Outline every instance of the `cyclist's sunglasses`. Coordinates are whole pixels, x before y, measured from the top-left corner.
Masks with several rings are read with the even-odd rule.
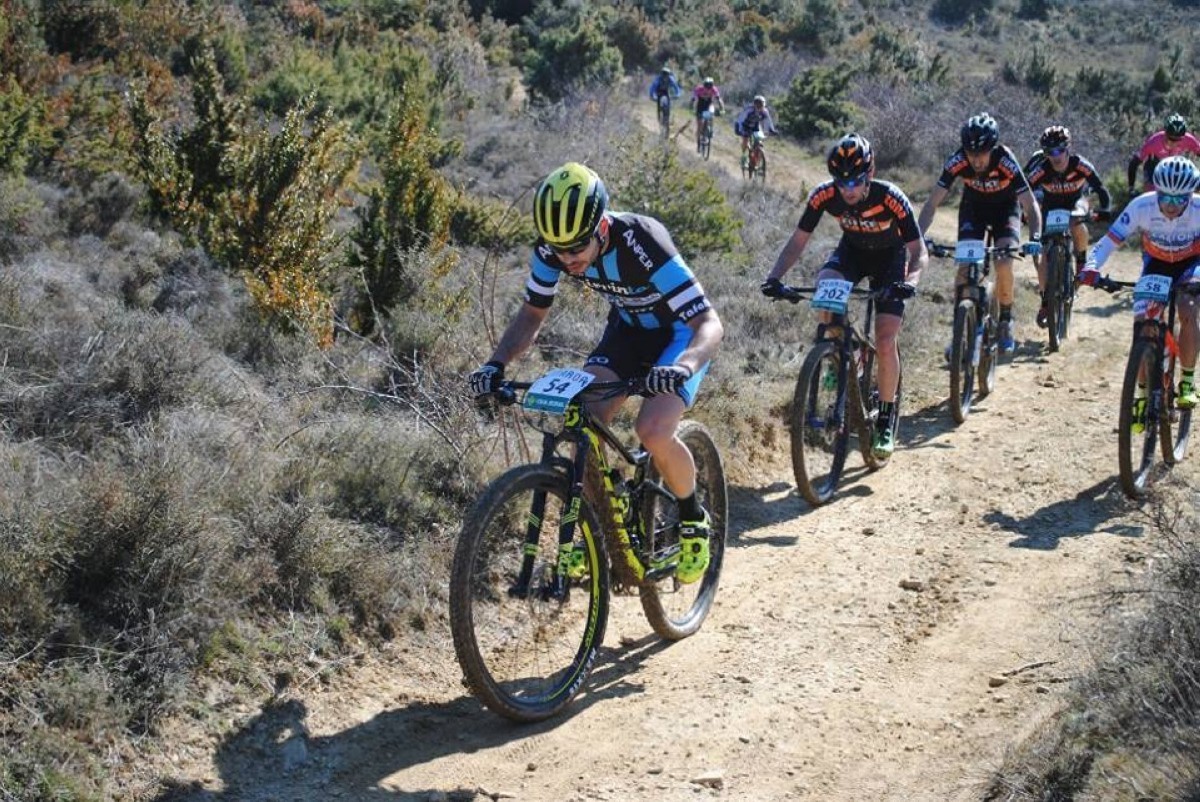
[[[1177,194],[1170,194],[1158,192],[1157,197],[1158,202],[1165,205],[1174,207],[1185,206],[1190,202],[1191,197],[1191,193]]]
[[[839,178],[835,179],[835,185],[840,188],[847,189],[852,189],[865,184],[869,181],[868,175],[861,175],[853,178]]]
[[[554,253],[561,256],[576,256],[584,252],[591,244],[592,238],[588,237],[585,241],[578,245],[569,247],[561,247],[553,245],[548,246]]]
[[[1051,157],[1058,157],[1063,155],[1067,153],[1068,148],[1064,146],[1064,147],[1051,148],[1046,151],[1047,155]]]

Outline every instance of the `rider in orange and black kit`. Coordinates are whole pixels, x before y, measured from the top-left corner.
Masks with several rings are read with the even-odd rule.
[[[946,198],[954,181],[962,177],[964,187],[958,218],[958,236],[960,240],[985,240],[987,231],[991,230],[996,246],[1002,248],[1015,246],[1020,238],[1022,210],[1029,224],[1030,240],[1021,247],[1025,255],[1040,255],[1041,213],[1022,168],[1009,148],[999,144],[999,124],[987,112],[972,117],[965,122],[960,131],[962,146],[949,157],[933,191],[920,212],[919,226],[927,236],[937,208]],[[1012,313],[1014,286],[1012,257],[996,259],[996,296],[1001,306],[998,344],[1002,352],[1011,353],[1015,348]]]
[[[1092,163],[1081,155],[1070,151],[1071,137],[1069,129],[1059,124],[1046,128],[1040,138],[1040,155],[1030,160],[1027,176],[1031,188],[1038,198],[1043,217],[1051,210],[1059,209],[1086,212],[1088,207],[1083,195],[1085,188],[1091,188],[1097,196],[1101,208],[1097,210],[1097,219],[1107,219],[1111,203],[1110,194]],[[1077,218],[1072,222],[1071,231],[1077,272],[1083,268],[1087,257],[1088,233],[1085,219]],[[1040,327],[1046,326],[1047,314],[1044,298],[1046,283],[1046,267],[1044,259],[1039,259],[1037,264],[1039,285],[1043,298],[1037,321]]]
[[[844,234],[821,269],[817,279],[842,279],[854,284],[867,277],[873,290],[886,290],[886,296],[877,303],[876,345],[879,356],[880,413],[872,440],[872,451],[877,458],[888,459],[894,450],[894,433],[891,428],[892,410],[900,382],[900,362],[897,341],[907,298],[911,297],[929,257],[910,202],[897,185],[874,178],[874,155],[870,143],[861,135],[850,133],[841,138],[828,153],[827,166],[832,178],[812,190],[795,230],[759,289],[768,297],[784,297],[785,291],[780,281],[801,256],[824,212],[836,217]]]

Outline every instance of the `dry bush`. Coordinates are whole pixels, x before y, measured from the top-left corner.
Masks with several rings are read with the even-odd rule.
[[[985,791],[985,800],[1092,799],[1194,799],[1200,787],[1200,601],[1200,547],[1194,536],[1198,520],[1196,492],[1180,483],[1162,487],[1146,509],[1146,529],[1155,540],[1155,557],[1129,587],[1112,592],[1107,598],[1107,632],[1095,641],[1098,647],[1091,670],[1077,680],[1064,709],[1033,738],[1012,751]]]

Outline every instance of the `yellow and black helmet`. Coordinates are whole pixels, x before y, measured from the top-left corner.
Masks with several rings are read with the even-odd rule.
[[[571,248],[585,243],[595,232],[608,205],[608,194],[603,182],[593,170],[579,163],[569,162],[551,172],[542,182],[535,195],[533,213],[535,224],[539,234],[546,243],[557,248]]]

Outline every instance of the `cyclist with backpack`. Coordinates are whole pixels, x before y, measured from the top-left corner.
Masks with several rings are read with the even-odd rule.
[[[868,140],[852,132],[842,137],[828,152],[827,167],[832,179],[817,186],[809,195],[798,224],[760,287],[766,297],[784,297],[782,279],[803,253],[822,215],[827,212],[837,219],[843,233],[838,245],[819,271],[817,280],[840,279],[855,283],[868,277],[872,290],[892,288],[877,305],[876,346],[879,357],[880,409],[872,439],[872,452],[882,460],[892,456],[895,438],[890,423],[900,378],[900,359],[897,345],[906,299],[913,295],[922,270],[928,262],[928,254],[909,199],[896,185],[874,178],[874,153]]]
[[[760,130],[767,134],[779,134],[763,95],[757,95],[741,111],[734,124],[735,131],[741,138],[742,151],[741,160],[741,166],[745,169],[748,163],[750,138],[754,132]]]
[[[536,190],[533,216],[539,238],[532,255],[524,302],[509,323],[488,362],[469,375],[469,385],[476,398],[491,394],[503,379],[505,367],[531,347],[546,318],[563,276],[579,281],[606,297],[611,306],[603,336],[585,363],[585,370],[605,382],[644,376],[648,396],[640,408],[634,429],[669,487],[679,500],[681,555],[675,577],[687,584],[702,579],[709,562],[710,518],[696,498],[696,469],[691,453],[676,433],[685,410],[691,405],[723,337],[722,323],[707,296],[660,221],[642,215],[609,211],[607,189],[596,173],[582,164],[570,162],[551,172]],[[611,420],[626,396],[619,396],[592,404],[589,410],[605,423]]]
[[[1067,126],[1053,125],[1045,129],[1039,140],[1041,149],[1031,160],[1026,171],[1028,182],[1038,200],[1044,218],[1047,212],[1057,209],[1086,212],[1088,206],[1083,194],[1088,187],[1096,193],[1101,207],[1098,211],[1103,218],[1107,218],[1111,201],[1110,194],[1092,163],[1081,155],[1070,151],[1071,135]],[[1088,233],[1085,219],[1081,217],[1072,221],[1071,230],[1077,272],[1083,269],[1087,257]],[[1046,276],[1045,259],[1039,259],[1037,263],[1039,287],[1042,294],[1042,303],[1037,316],[1037,326],[1045,328],[1048,314],[1045,302]]]
[[[948,196],[954,181],[961,177],[964,185],[958,216],[958,239],[963,240],[985,240],[989,228],[998,248],[1014,247],[1020,238],[1022,209],[1029,224],[1030,240],[1021,247],[1024,254],[1036,256],[1040,255],[1041,212],[1024,173],[1011,149],[999,143],[999,124],[986,112],[967,119],[960,129],[961,147],[949,156],[934,189],[921,210],[918,223],[922,232],[928,232],[938,207]],[[1014,284],[1012,257],[1003,257],[996,260],[996,296],[1000,304],[999,349],[1005,353],[1012,353],[1015,349],[1013,314]]]

